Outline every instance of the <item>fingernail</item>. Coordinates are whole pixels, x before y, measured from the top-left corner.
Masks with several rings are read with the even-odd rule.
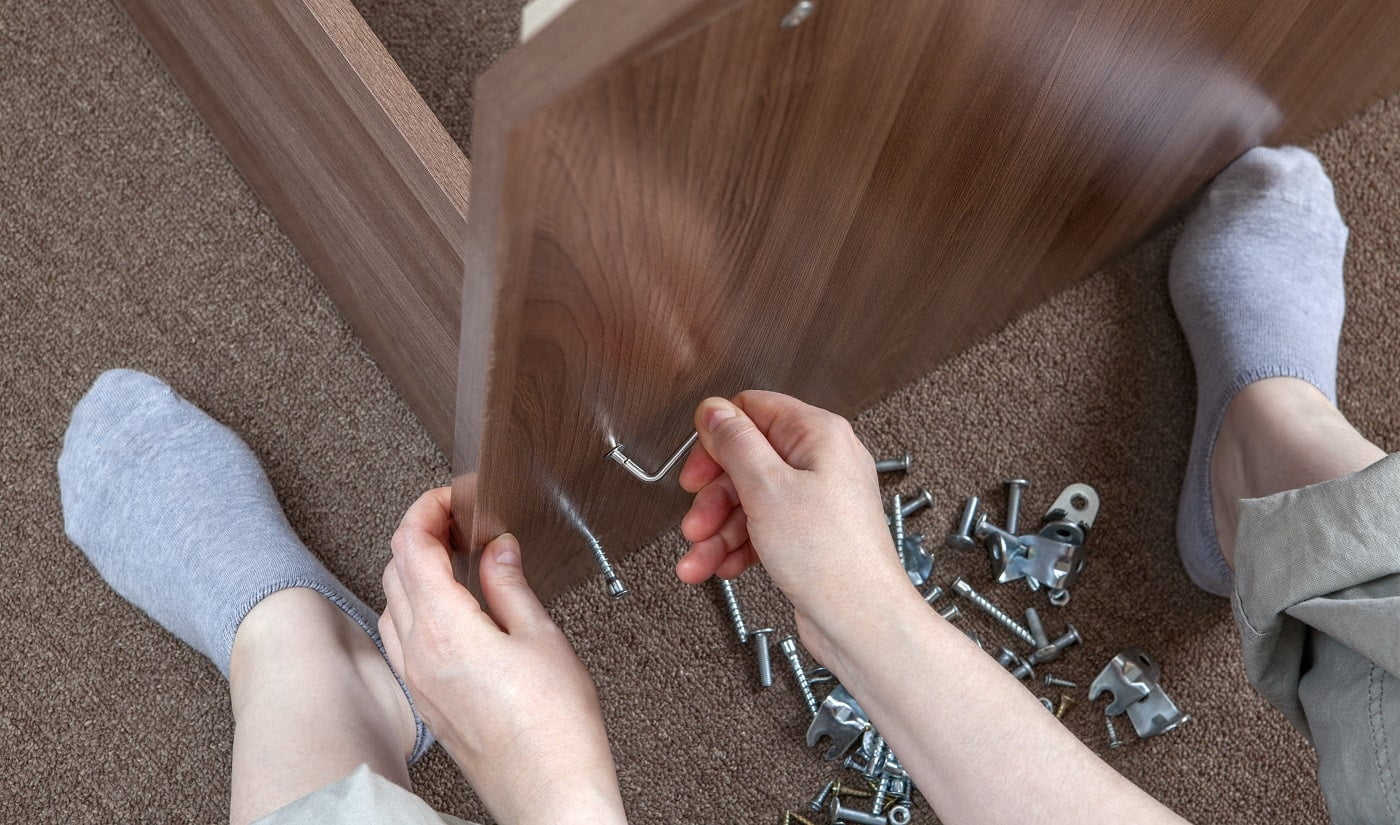
[[[512,534],[506,533],[496,538],[493,542],[497,546],[495,550],[495,559],[498,564],[514,566],[520,566],[518,542]]]
[[[705,428],[712,431],[723,422],[735,417],[736,411],[730,403],[721,399],[712,399],[705,402],[706,408],[702,415],[702,422]]]

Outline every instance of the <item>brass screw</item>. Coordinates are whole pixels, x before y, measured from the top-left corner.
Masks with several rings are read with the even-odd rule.
[[[1062,720],[1069,708],[1076,704],[1075,700],[1067,695],[1062,694],[1060,698],[1059,704],[1055,712],[1055,717]]]
[[[833,784],[831,794],[837,798],[844,797],[867,799],[873,796],[872,792],[858,788],[853,788],[837,782]]]
[[[783,825],[808,825],[815,825],[811,821],[800,815],[787,811],[784,816]]]

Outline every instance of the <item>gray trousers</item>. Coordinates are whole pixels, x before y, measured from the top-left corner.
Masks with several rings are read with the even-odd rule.
[[[1236,582],[1232,604],[1242,640],[1246,670],[1251,683],[1313,743],[1319,756],[1319,779],[1334,824],[1400,822],[1400,622],[1400,457],[1397,453],[1347,477],[1242,503],[1236,545]]]

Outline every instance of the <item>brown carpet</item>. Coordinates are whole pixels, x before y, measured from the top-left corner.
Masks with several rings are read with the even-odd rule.
[[[54,468],[69,410],[100,369],[125,365],[156,373],[239,432],[262,458],[292,521],[311,548],[373,605],[382,605],[378,579],[397,517],[417,493],[448,478],[449,468],[127,21],[109,4],[8,0],[0,11],[0,381],[5,425],[0,463],[5,592],[0,606],[0,820],[7,822],[215,822],[226,818],[231,726],[226,690],[214,669],[113,594],[64,538]],[[1018,473],[1033,479],[1027,511],[1038,514],[1064,483],[1090,481],[1105,501],[1087,573],[1064,611],[1046,610],[1052,632],[1072,620],[1089,640],[1052,669],[1084,684],[1122,644],[1141,643],[1164,663],[1166,688],[1194,720],[1179,732],[1108,753],[1099,711],[1081,702],[1066,723],[1133,780],[1194,821],[1224,823],[1316,822],[1324,817],[1309,747],[1245,684],[1227,605],[1192,590],[1175,558],[1171,516],[1186,455],[1193,392],[1189,364],[1164,291],[1168,232],[862,415],[856,428],[875,453],[911,449],[919,467],[912,477],[934,488],[939,506],[912,526],[941,535],[963,494],[976,491],[1000,503],[999,480]],[[598,681],[632,818],[638,822],[776,822],[785,806],[801,805],[832,773],[802,743],[803,715],[789,681],[760,692],[711,592],[682,587],[669,572],[680,541],[674,534],[621,564],[635,596],[614,606],[591,580],[551,605]],[[1400,270],[1400,98],[1375,107],[1317,143],[1353,231],[1348,271],[1351,311],[1343,343],[1341,404],[1362,430],[1390,450],[1400,444],[1395,316]],[[363,11],[459,142],[468,139],[471,79],[513,40],[518,0],[366,0]],[[439,750],[413,772],[422,795],[445,811],[482,818],[480,805]],[[753,618],[788,628],[791,617],[759,573],[739,583]],[[992,589],[981,561],[942,553],[937,577],[945,582],[961,569],[1010,607],[1029,603],[1019,588]],[[987,794],[1015,792],[1017,774],[1036,769],[1030,756]],[[988,639],[1002,636],[973,618]]]

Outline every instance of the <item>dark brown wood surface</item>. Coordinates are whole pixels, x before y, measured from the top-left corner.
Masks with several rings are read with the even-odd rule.
[[[348,0],[260,0],[232,3],[209,0],[117,0],[184,90],[251,187],[267,205],[377,361],[444,449],[452,438],[462,262],[470,172],[469,163]]]
[[[646,467],[658,466],[688,435],[697,401],[754,387],[782,390],[850,415],[1104,262],[1159,222],[1214,173],[1252,144],[1307,137],[1400,84],[1400,5],[1380,0],[1145,0],[1105,2],[818,0],[816,14],[793,30],[778,26],[794,0],[580,0],[480,80],[473,152],[476,178],[469,224],[456,453],[458,526],[478,544],[505,528],[522,537],[528,576],[546,596],[596,571],[581,534],[589,529],[618,557],[676,521],[686,501],[674,477],[646,486],[604,457],[617,442]]]

